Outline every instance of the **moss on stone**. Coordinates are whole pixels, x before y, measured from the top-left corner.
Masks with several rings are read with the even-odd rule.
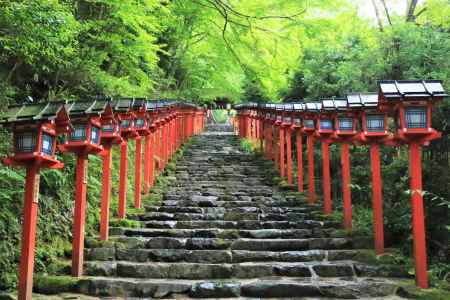
[[[70,274],[71,266],[71,261],[69,260],[55,260],[48,266],[47,270],[49,274],[58,275],[66,275]]]
[[[292,191],[294,189],[294,185],[290,184],[286,181],[285,180],[281,180],[278,184],[278,187],[283,191]]]
[[[145,213],[145,209],[143,208],[127,208],[127,214],[140,215]],[[142,200],[144,200],[143,198]]]
[[[76,292],[79,280],[80,279],[68,276],[42,276],[38,275],[34,277],[34,291],[39,293],[48,294],[55,294],[67,292]]]
[[[398,283],[400,286],[396,293],[400,296],[411,299],[428,300],[446,300],[450,299],[450,291],[443,288],[439,285],[428,289],[420,289],[415,286],[415,282],[412,280],[404,280]]]
[[[411,258],[403,256],[399,249],[391,248],[387,248],[384,253],[380,255],[376,255],[375,250],[369,249],[359,250],[357,255],[354,258],[355,260],[360,262],[382,266],[401,266],[405,269],[410,269],[414,264]]]
[[[85,242],[85,246],[88,248],[100,248],[104,247],[109,248],[114,247],[115,243],[114,241],[115,237],[111,237],[110,240],[106,241],[99,240],[98,238],[86,238]]]
[[[347,237],[349,236],[349,232],[345,231],[347,230],[341,229],[335,229],[337,230],[333,230],[330,234],[333,238],[342,238]]]
[[[139,221],[132,220],[126,219],[112,219],[110,222],[110,226],[114,227],[118,227],[135,228],[140,228],[142,227],[142,223]]]

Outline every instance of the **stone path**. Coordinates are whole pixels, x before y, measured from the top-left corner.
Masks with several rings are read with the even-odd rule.
[[[109,246],[97,247],[90,245],[85,269],[88,276],[79,281],[76,292],[87,295],[107,297],[176,298],[289,298],[311,297],[323,299],[376,297],[380,299],[395,294],[396,287],[395,280],[379,277],[393,275],[380,267],[364,265],[355,260],[359,253],[355,241],[342,235],[339,225],[321,218],[319,206],[308,206],[296,195],[287,196],[270,184],[266,163],[253,155],[240,151],[238,138],[233,136],[230,128],[214,125],[204,134],[196,138],[183,157],[177,164],[176,177],[160,206],[147,207],[145,214],[134,216],[143,224],[142,228],[112,228]]]

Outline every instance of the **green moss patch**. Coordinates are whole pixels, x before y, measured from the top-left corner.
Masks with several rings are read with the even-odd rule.
[[[110,221],[110,226],[114,227],[118,227],[135,228],[141,228],[142,226],[141,222],[139,221],[132,220],[128,219],[114,219]]]
[[[40,276],[38,275],[34,277],[34,291],[39,293],[48,294],[56,294],[68,292],[75,292],[77,288],[79,280],[80,279],[68,276]]]
[[[402,297],[411,299],[430,300],[446,300],[450,299],[450,290],[447,290],[439,286],[427,289],[420,289],[415,286],[415,282],[412,280],[406,280],[399,283],[401,285],[397,291],[397,295]]]

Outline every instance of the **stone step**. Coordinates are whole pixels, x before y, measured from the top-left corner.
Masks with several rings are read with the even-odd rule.
[[[279,201],[275,200],[259,201],[227,201],[211,200],[205,199],[200,201],[184,200],[166,200],[162,201],[162,206],[192,207],[222,207],[226,208],[243,207],[275,207],[294,208],[298,208],[300,204],[298,201]]]
[[[348,260],[354,259],[358,255],[358,250],[317,250],[295,251],[283,251],[279,252],[271,251],[225,250],[198,250],[176,249],[124,249],[111,247],[113,248],[91,248],[86,250],[86,260],[103,261],[112,260],[144,262],[179,262],[202,263],[228,263],[261,262],[273,261],[286,262],[294,262]]]
[[[189,213],[208,214],[221,213],[223,214],[227,212],[232,213],[246,213],[250,212],[257,213],[276,213],[280,214],[291,213],[302,213],[321,212],[321,208],[309,207],[256,207],[258,206],[228,208],[220,207],[190,207],[168,206],[148,206],[145,208],[146,212],[175,213]],[[126,216],[133,218],[133,215]]]
[[[267,239],[265,238],[287,239],[299,239],[315,237],[319,238],[328,237],[345,237],[344,231],[331,228],[296,229],[264,229],[250,230],[228,229],[167,229],[137,228],[132,228],[110,227],[110,234],[113,236],[121,235],[119,236],[164,237],[195,238],[218,238],[227,239],[248,238]]]
[[[268,221],[295,221],[304,220],[308,215],[304,213],[288,213],[284,214],[272,213],[255,213],[251,212],[237,213],[233,212],[217,213],[170,213],[150,212],[139,216],[139,220],[144,221],[177,221],[212,220],[235,221],[249,221],[253,220]]]
[[[341,224],[326,221],[306,220],[292,222],[290,221],[260,221],[256,220],[240,221],[215,221],[208,220],[204,221],[148,221],[144,222],[145,228],[151,228],[182,229],[196,229],[209,228],[232,229],[242,229],[246,230],[259,229],[300,229],[323,228],[339,228]]]
[[[143,279],[92,277],[80,280],[75,291],[93,296],[112,297],[142,297],[162,298],[166,297],[183,299],[194,298],[210,299],[239,297],[262,298],[281,298],[298,299],[299,295],[303,300],[307,297],[325,297],[329,299],[357,299],[377,297],[383,298],[396,293],[395,281],[377,278],[341,279],[337,278],[317,279],[275,277],[254,279],[215,281],[217,280],[193,280]]]
[[[176,249],[199,250],[222,250],[226,249],[256,251],[294,251],[307,250],[330,249],[348,249],[352,247],[352,239],[348,238],[320,238],[298,239],[238,239],[202,238],[187,238],[155,237],[148,238],[140,237],[124,237],[118,236],[111,239],[121,245],[122,248],[133,249]]]
[[[353,261],[315,262],[253,262],[230,264],[183,263],[185,262],[168,263],[166,262],[146,262],[142,263],[138,262],[120,261],[87,261],[85,264],[85,274],[89,276],[112,276],[132,278],[156,278],[179,279],[226,279],[235,278],[244,279],[262,277],[282,276],[287,277],[301,277],[305,278],[316,277],[352,277],[356,276],[353,267]]]

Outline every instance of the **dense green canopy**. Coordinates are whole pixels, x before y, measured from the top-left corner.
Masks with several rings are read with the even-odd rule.
[[[251,97],[263,100],[278,100],[282,98],[313,97],[339,95],[349,91],[373,89],[377,79],[385,78],[394,79],[433,77],[445,80],[449,77],[449,49],[450,5],[447,0],[409,1],[372,1],[377,7],[379,23],[374,18],[360,17],[362,10],[375,11],[368,1],[332,0],[245,0],[144,0],[140,1],[92,0],[30,0],[26,1],[3,1],[0,10],[0,75],[1,93],[8,98],[19,100],[29,95],[38,98],[79,97],[102,94],[107,95],[167,97],[183,97],[191,99],[212,99],[223,97],[237,101]],[[391,5],[404,2],[405,12],[400,14]]]

